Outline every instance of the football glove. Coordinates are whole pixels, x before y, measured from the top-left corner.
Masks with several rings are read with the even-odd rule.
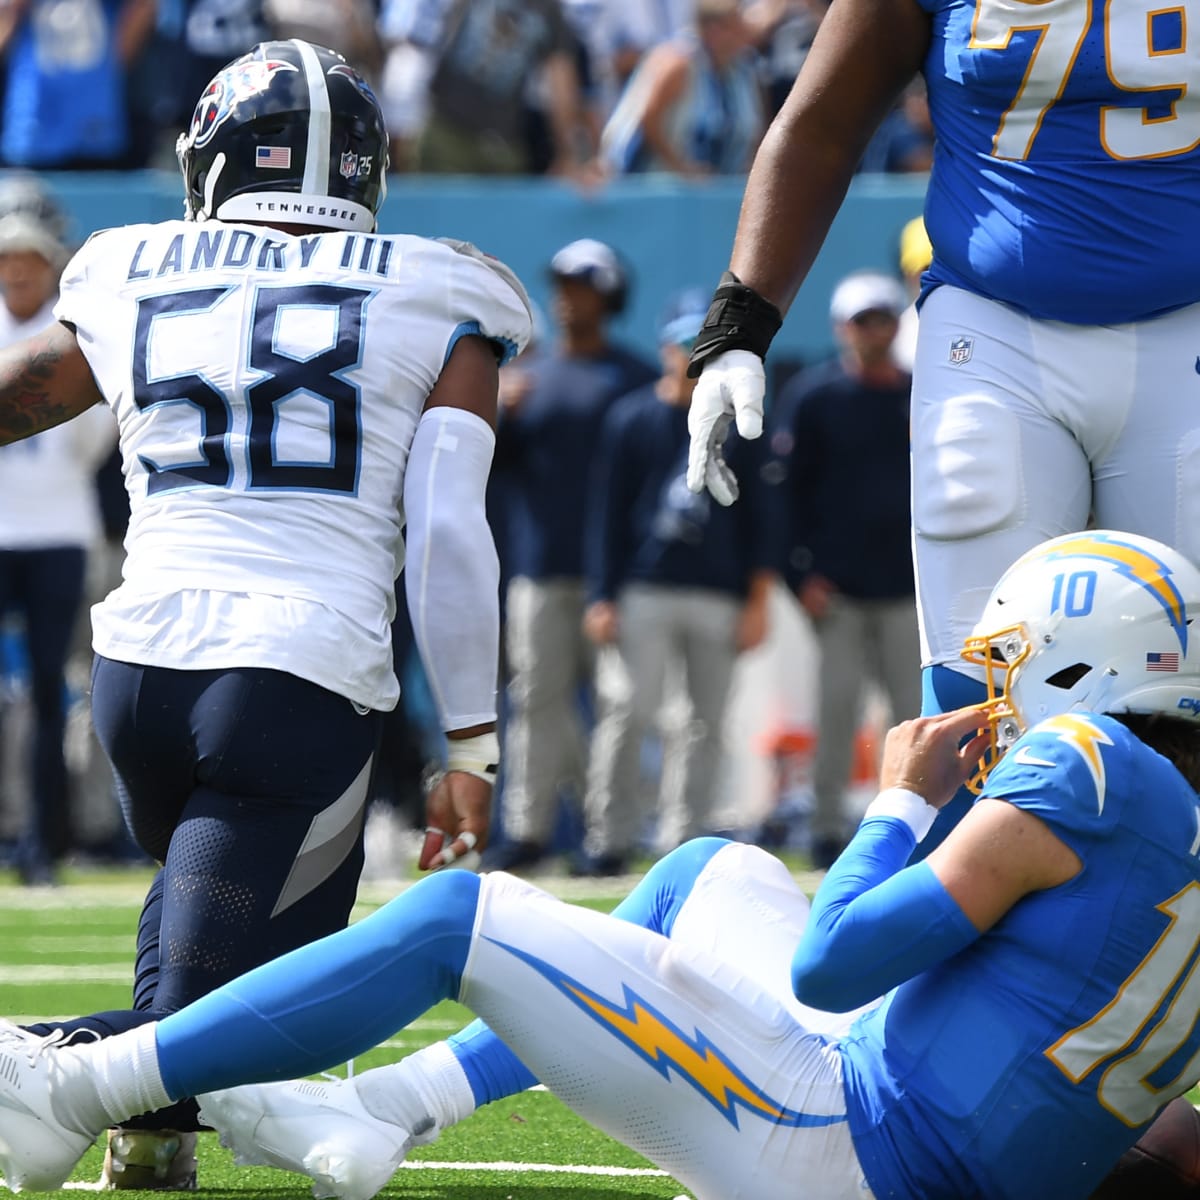
[[[687,480],[688,487],[697,494],[707,488],[717,502],[725,506],[731,505],[738,497],[739,489],[736,477],[724,459],[724,445],[731,423],[736,422],[737,434],[748,439],[760,437],[763,426],[765,374],[762,358],[751,350],[733,349],[720,354],[707,362],[695,388],[688,414],[690,440]]]

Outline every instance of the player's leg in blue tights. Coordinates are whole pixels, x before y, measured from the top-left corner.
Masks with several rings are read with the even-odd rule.
[[[307,1076],[362,1053],[412,1021],[440,1000],[457,996],[471,941],[480,885],[479,877],[463,871],[450,871],[425,879],[369,917],[338,934],[292,952],[253,971],[161,1021],[156,1032],[162,1080],[173,1095],[194,1095],[237,1083]],[[691,886],[712,856],[727,843],[720,839],[703,839],[684,846],[655,865],[614,914],[668,935]],[[522,1090],[536,1081],[499,1039],[477,1021],[460,1036],[458,1054],[479,1104]]]

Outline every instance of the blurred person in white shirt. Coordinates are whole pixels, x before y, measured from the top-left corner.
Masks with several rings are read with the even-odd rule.
[[[16,864],[22,882],[31,885],[54,883],[54,865],[73,845],[68,779],[63,744],[66,715],[65,669],[82,603],[89,551],[101,538],[101,524],[94,472],[116,444],[116,423],[107,408],[95,407],[74,420],[0,449],[0,613],[17,616],[27,653],[33,725],[30,763],[20,771],[29,779],[29,813],[17,844]],[[61,271],[69,258],[65,218],[34,176],[16,175],[0,183],[0,345],[9,345],[51,325]]]

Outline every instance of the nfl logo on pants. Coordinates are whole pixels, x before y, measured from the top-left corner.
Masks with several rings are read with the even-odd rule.
[[[963,336],[951,340],[949,354],[949,362],[954,365],[962,365],[969,361],[972,355],[973,347],[973,339]]]

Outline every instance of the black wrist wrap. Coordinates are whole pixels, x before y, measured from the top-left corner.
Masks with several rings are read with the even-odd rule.
[[[746,349],[764,359],[772,340],[782,324],[782,315],[777,307],[740,281],[731,271],[725,271],[716,290],[709,309],[690,356],[687,373],[692,379],[699,376],[707,359],[728,350]]]

